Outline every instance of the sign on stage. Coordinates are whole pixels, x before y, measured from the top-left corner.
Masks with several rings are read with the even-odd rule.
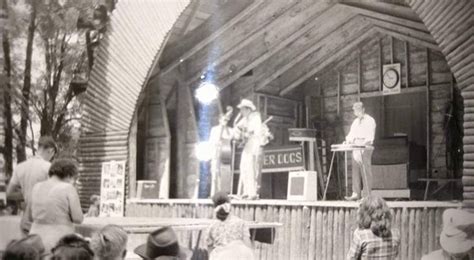
[[[262,172],[280,172],[296,170],[300,169],[304,169],[305,165],[303,152],[301,145],[292,145],[288,146],[284,146],[276,148],[268,148],[264,149],[263,163]]]
[[[262,173],[286,172],[292,171],[301,170],[305,169],[305,163],[304,154],[301,145],[285,145],[287,146],[271,147],[265,147],[263,152],[262,165]],[[241,153],[241,149],[236,152],[236,161],[240,161]],[[240,172],[238,169],[234,172],[238,173]]]

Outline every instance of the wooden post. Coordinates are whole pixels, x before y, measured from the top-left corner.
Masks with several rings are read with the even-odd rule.
[[[360,101],[360,97],[362,85],[362,77],[361,60],[361,52],[362,51],[358,50],[358,56],[357,54],[358,60],[358,101]]]
[[[426,117],[427,121],[426,123],[427,131],[427,147],[426,151],[427,165],[426,164],[427,177],[430,178],[431,176],[431,91],[430,93],[431,87],[430,88],[431,82],[430,75],[431,66],[430,51],[427,47],[426,50],[426,55],[427,61],[426,68],[426,97],[427,109],[426,113],[427,113]]]
[[[405,59],[406,77],[406,88],[409,88],[410,84],[410,69],[409,52],[409,43],[407,42],[406,41],[404,45],[405,47]]]
[[[130,131],[128,142],[129,143],[128,156],[128,160],[129,182],[129,197],[135,199],[136,195],[137,161],[137,142],[138,120],[138,111],[135,111],[131,126]]]
[[[340,110],[341,94],[341,73],[339,70],[337,73],[338,80],[337,81],[337,115],[340,116]]]
[[[391,36],[389,37],[390,41],[390,56],[391,64],[395,63],[394,62],[394,48],[393,37]]]
[[[380,136],[384,136],[385,115],[385,108],[383,92],[383,46],[382,41],[383,40],[379,39],[379,69],[380,89],[381,94],[382,92],[381,101],[381,119],[380,126],[382,127],[378,128],[383,130],[378,132],[381,134],[380,135]]]

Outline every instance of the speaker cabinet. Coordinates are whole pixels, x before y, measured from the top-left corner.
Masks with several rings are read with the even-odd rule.
[[[287,199],[290,200],[317,200],[317,175],[316,171],[297,171],[293,172],[289,172],[288,187]]]
[[[158,186],[157,181],[151,180],[139,180],[141,181],[137,181],[137,198],[142,199],[158,199],[159,194],[159,190]]]

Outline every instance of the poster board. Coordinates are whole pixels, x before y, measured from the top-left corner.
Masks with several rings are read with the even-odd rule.
[[[100,217],[122,217],[124,214],[124,206],[125,178],[125,161],[111,161],[102,163],[101,178],[100,210]]]

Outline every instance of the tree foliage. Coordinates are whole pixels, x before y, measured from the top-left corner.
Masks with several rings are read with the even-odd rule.
[[[11,99],[11,112],[13,136],[16,142],[17,161],[26,160],[26,146],[29,145],[28,138],[32,139],[35,126],[39,126],[39,135],[50,135],[57,140],[70,140],[70,138],[65,138],[72,129],[71,123],[80,118],[80,103],[70,81],[77,75],[87,69],[85,31],[79,30],[76,25],[79,16],[92,13],[94,5],[94,0],[0,0],[5,2],[8,10],[7,24],[3,39],[4,55],[6,45],[11,51],[7,60],[11,61],[10,66],[10,74],[7,80],[10,88],[6,93]],[[13,151],[5,151],[5,153],[13,153]]]

